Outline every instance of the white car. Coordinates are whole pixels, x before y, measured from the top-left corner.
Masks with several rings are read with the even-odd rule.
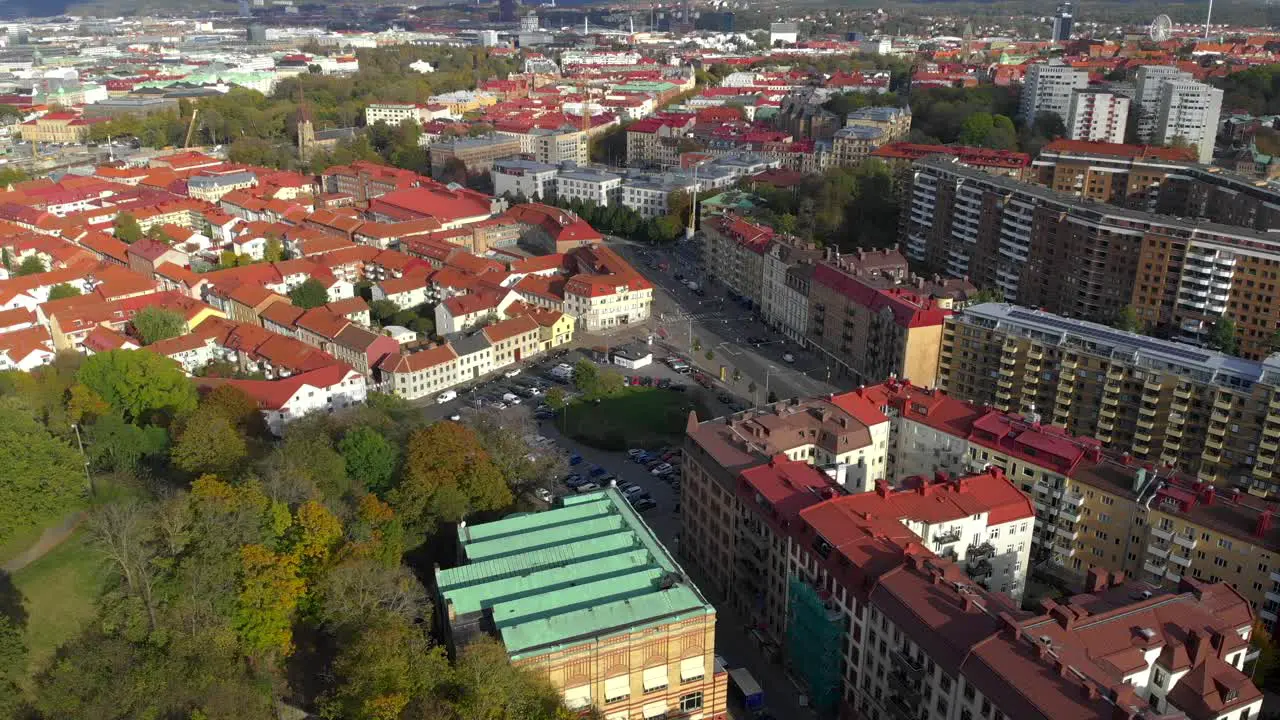
[[[782,358],[785,362],[790,363],[794,362],[795,358],[792,353],[784,353]]]
[[[516,405],[521,404],[521,398],[513,393],[508,392],[503,395],[502,398],[503,401],[510,405]]]
[[[460,414],[455,413],[450,416],[449,419],[454,422],[460,422],[462,418]]]
[[[444,404],[456,399],[458,394],[455,390],[448,390],[437,396],[436,400],[437,404]]]
[[[534,495],[540,500],[547,503],[553,502],[554,496],[550,491],[544,488],[536,488]]]
[[[640,494],[644,492],[643,488],[636,486],[631,486],[622,490],[624,496],[628,497],[632,497]]]
[[[503,373],[505,378],[513,378],[519,375],[521,371],[519,368],[512,368],[507,370]]]
[[[663,463],[651,469],[651,474],[656,475],[663,475],[668,474],[674,471],[674,467],[668,463]]]

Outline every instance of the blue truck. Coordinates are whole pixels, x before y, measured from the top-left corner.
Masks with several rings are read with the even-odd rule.
[[[749,711],[756,711],[764,708],[764,691],[748,670],[743,666],[729,671],[730,680],[732,684],[734,692],[744,708]]]

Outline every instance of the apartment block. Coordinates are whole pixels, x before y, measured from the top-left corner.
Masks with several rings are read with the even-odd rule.
[[[796,238],[789,238],[790,242],[771,242],[763,260],[763,275],[761,284],[760,317],[768,325],[797,343],[803,343],[808,327],[808,300],[813,272],[816,264],[823,256],[822,251],[811,245],[804,245]]]
[[[1113,143],[1124,143],[1130,101],[1128,97],[1104,90],[1083,89],[1074,91],[1071,96],[1069,108],[1065,122],[1067,137],[1073,140]]]
[[[1179,139],[1197,149],[1199,161],[1205,164],[1211,163],[1221,110],[1223,91],[1203,83],[1188,81],[1166,81],[1160,85],[1157,115],[1152,140],[1162,144],[1172,144]]]
[[[1067,122],[1074,92],[1086,88],[1088,84],[1088,72],[1063,65],[1033,64],[1028,67],[1024,79],[1020,100],[1019,113],[1022,123],[1030,127],[1036,116],[1042,113],[1052,113]]]
[[[1059,192],[1075,195],[1080,198],[1136,209],[1154,211],[1163,193],[1162,189],[1171,175],[1176,175],[1196,161],[1196,155],[1191,150],[1142,145],[1130,145],[1106,142],[1087,142],[1075,140],[1056,140],[1043,147],[1032,164],[1036,182]]]
[[[555,180],[556,197],[565,200],[579,199],[600,206],[609,206],[621,201],[623,180],[621,176],[601,170],[580,167],[572,168],[562,167]]]
[[[451,163],[458,162],[463,165],[468,173],[481,173],[491,171],[496,160],[521,154],[520,140],[507,135],[495,134],[484,137],[472,137],[438,141],[431,145],[429,151],[432,176],[439,178]]]
[[[1280,356],[1251,361],[1044,312],[993,303],[969,307],[947,319],[942,342],[939,386],[953,396],[1012,412],[1034,412],[1077,435],[1097,437],[1107,448],[1159,466],[1174,467],[1215,485],[1248,488],[1259,494],[1280,493],[1275,454],[1280,450]]]
[[[1137,90],[1135,119],[1137,140],[1143,143],[1160,142],[1155,139],[1160,106],[1160,88],[1166,81],[1179,81],[1186,82],[1193,81],[1194,77],[1190,73],[1171,66],[1156,66],[1149,65],[1139,67],[1136,77]]]
[[[1199,165],[1188,165],[1173,171],[1161,185],[1156,201],[1156,211],[1173,215],[1204,218],[1216,223],[1267,232],[1280,226],[1280,190],[1271,183],[1259,182],[1254,178],[1225,170],[1219,167]]]
[[[1123,308],[1132,306],[1146,328],[1163,330],[1176,339],[1200,343],[1223,314],[1235,321],[1241,355],[1253,359],[1270,353],[1270,339],[1276,328],[1273,288],[1280,268],[1275,239],[1258,231],[1080,201],[1077,197],[995,176],[937,159],[920,160],[901,228],[906,255],[953,276],[967,276],[980,286],[1001,289],[1006,299],[1064,315],[1111,323]]]
[[[494,162],[491,174],[495,196],[521,196],[534,201],[548,199],[553,193],[557,182],[558,166],[520,158],[504,158]]]
[[[715,610],[619,492],[611,489],[563,498],[558,508],[471,526],[464,522],[456,529],[460,556],[466,564],[436,572],[438,615],[451,650],[484,635],[494,636],[504,645],[513,664],[546,678],[563,693],[565,705],[574,710],[594,707],[607,719],[682,717],[715,720],[726,717],[727,672],[715,660]]]
[[[906,720],[957,718],[1133,719],[1185,712],[1189,718],[1254,718],[1261,711],[1261,694],[1243,672],[1255,654],[1249,646],[1255,616],[1248,601],[1230,586],[1182,577],[1172,589],[1142,582],[1125,582],[1124,572],[1091,572],[1087,592],[1063,604],[1045,601],[1043,615],[1024,614],[1005,594],[985,589],[1003,576],[987,570],[1015,532],[1012,556],[1030,544],[1031,511],[1009,472],[989,470],[961,477],[918,478],[896,490],[882,484],[870,492],[845,494],[816,468],[771,452],[777,448],[735,430],[729,418],[690,425],[686,436],[683,530],[687,553],[723,579],[727,601],[744,611],[759,631],[779,647],[790,672],[803,685],[814,708],[850,718],[882,717]],[[882,397],[846,395],[830,401],[860,414],[871,412]],[[964,517],[967,525],[956,534],[947,517]],[[932,420],[946,426],[942,412]],[[953,500],[965,506],[948,510]],[[900,407],[890,403],[888,417]]]
[[[704,240],[702,249],[704,264],[708,274],[739,295],[748,299],[757,306],[762,305],[765,257],[775,237],[775,231],[767,226],[757,224],[729,214],[712,218],[703,225]]]
[[[963,299],[974,289],[966,280],[928,281],[918,277],[884,273],[860,261],[858,254],[832,257],[817,264],[809,280],[809,295],[807,343],[823,354],[834,373],[872,382],[891,376],[910,378],[929,385],[936,381],[938,351],[943,323],[957,299]]]

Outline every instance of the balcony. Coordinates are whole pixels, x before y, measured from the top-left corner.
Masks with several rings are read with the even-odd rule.
[[[1185,386],[1180,385],[1174,388],[1173,393],[1174,397],[1188,402],[1191,398],[1191,389]]]
[[[1177,426],[1171,425],[1165,429],[1166,435],[1177,438],[1181,438],[1183,436],[1183,432],[1181,428]]]
[[[994,556],[996,552],[996,548],[989,542],[984,542],[977,545],[971,545],[966,556],[971,559],[984,558],[989,558]]]
[[[1146,417],[1155,417],[1157,414],[1158,408],[1144,404],[1144,405],[1139,406],[1139,415]]]
[[[1099,412],[1100,416],[1108,419],[1113,420],[1118,416],[1113,408],[1106,405],[1103,405]]]
[[[1000,361],[1002,365],[1012,366],[1016,366],[1018,363],[1016,357],[1011,355],[1001,355]]]
[[[1062,506],[1058,508],[1058,515],[1059,519],[1071,522],[1078,522],[1081,518],[1081,514],[1078,509],[1067,506]]]
[[[1173,582],[1179,582],[1182,577],[1182,573],[1178,572],[1176,568],[1166,568],[1165,579]]]
[[[924,670],[924,664],[920,660],[908,653],[904,647],[899,647],[894,649],[891,656],[895,666],[907,673],[909,676],[917,678],[923,676]]]
[[[994,571],[991,563],[985,559],[968,562],[967,570],[968,574],[974,578],[988,577],[992,575]]]
[[[1163,563],[1157,563],[1149,561],[1144,563],[1143,569],[1157,576],[1163,576],[1165,572],[1165,568]]]
[[[1271,423],[1265,423],[1263,429],[1263,435],[1267,437],[1280,439],[1280,425],[1276,425]]]
[[[1077,508],[1083,505],[1085,500],[1085,496],[1073,491],[1067,491],[1065,490],[1058,493],[1058,497],[1063,503]]]
[[[1224,447],[1220,439],[1212,435],[1207,435],[1204,441],[1204,445],[1213,452],[1209,454],[1218,455]]]
[[[1002,377],[996,382],[997,386],[1003,389],[1008,390],[1012,388],[1013,384],[1012,380],[1004,377]]]
[[[1280,583],[1280,571],[1271,571],[1270,574],[1270,578],[1273,582]]]
[[[1113,368],[1108,370],[1106,377],[1108,380],[1117,381],[1123,380],[1125,375],[1123,368]]]
[[[1043,360],[1043,352],[1037,348],[1033,347],[1027,351],[1027,356],[1030,358],[1036,360]]]
[[[1190,537],[1186,535],[1174,535],[1172,539],[1174,543],[1189,550],[1191,549],[1195,549],[1198,543],[1197,539],[1194,537]]]
[[[1068,528],[1061,526],[1059,526],[1054,529],[1055,534],[1064,539],[1072,541],[1076,540],[1078,536],[1078,530],[1072,528]]]
[[[1191,559],[1180,555],[1171,553],[1168,558],[1169,561],[1178,565],[1184,568],[1191,566]]]
[[[1170,549],[1153,543],[1148,545],[1146,549],[1148,554],[1149,554],[1162,559],[1167,559],[1169,556]]]
[[[1119,406],[1119,398],[1112,394],[1108,394],[1103,396],[1102,400],[1102,404],[1105,406],[1109,405],[1114,406]]]
[[[1169,531],[1156,527],[1151,527],[1150,530],[1151,535],[1166,542],[1170,542],[1173,537],[1173,533]]]
[[[1214,399],[1213,408],[1216,410],[1220,410],[1225,412],[1230,410],[1232,406],[1229,398],[1224,398],[1220,396]]]
[[[958,542],[961,538],[962,532],[961,528],[957,527],[939,533],[934,535],[933,540],[935,544],[944,545]]]
[[[1143,385],[1144,392],[1158,393],[1162,387],[1162,382],[1159,380],[1147,379]]]

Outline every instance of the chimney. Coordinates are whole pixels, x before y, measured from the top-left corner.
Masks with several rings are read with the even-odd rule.
[[[1215,630],[1211,632],[1210,639],[1210,645],[1213,650],[1214,656],[1220,659],[1223,659],[1225,648],[1225,636],[1220,632]]]
[[[1204,489],[1201,499],[1202,504],[1209,506],[1213,505],[1216,493],[1215,488],[1211,485],[1210,485]]]
[[[1264,537],[1271,529],[1273,520],[1272,511],[1268,508],[1260,514],[1256,523],[1254,531],[1254,535],[1258,537]]]
[[[1093,683],[1088,681],[1084,681],[1081,687],[1084,697],[1089,700],[1097,700],[1100,695],[1097,686]]]
[[[1062,677],[1066,677],[1068,671],[1068,667],[1064,660],[1060,658],[1054,659],[1054,671]]]
[[[1020,626],[1009,612],[999,612],[999,618],[1002,625],[1002,629],[1006,631],[1011,639],[1016,641],[1020,634]]]
[[[1087,573],[1085,587],[1086,592],[1091,593],[1095,593],[1100,592],[1106,589],[1108,585],[1108,574],[1106,570],[1098,566],[1094,566],[1089,569]]]
[[[1123,584],[1127,578],[1126,573],[1122,571],[1117,570],[1111,572],[1110,575],[1109,587],[1117,587]]]
[[[1071,609],[1066,606],[1055,604],[1049,613],[1052,618],[1057,621],[1064,630],[1072,630],[1076,620],[1076,615]]]
[[[1200,634],[1197,630],[1191,630],[1188,634],[1185,641],[1188,655],[1193,666],[1197,665],[1201,658],[1201,653],[1205,650],[1204,641]]]
[[[889,491],[887,480],[883,479],[875,480],[875,492],[882,498],[887,498]]]
[[[966,593],[963,597],[963,608],[966,613],[974,611],[976,608],[976,604],[972,596]]]

